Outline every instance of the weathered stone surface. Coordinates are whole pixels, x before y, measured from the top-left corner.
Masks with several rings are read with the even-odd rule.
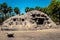
[[[2,29],[4,29],[4,27],[8,27],[8,29],[12,29],[25,30],[30,30],[34,29],[32,30],[39,29],[43,29],[50,28],[54,28],[58,26],[44,13],[40,11],[35,10],[33,11],[28,12],[24,15],[18,15],[11,17],[5,21],[4,20],[2,27],[3,25]]]

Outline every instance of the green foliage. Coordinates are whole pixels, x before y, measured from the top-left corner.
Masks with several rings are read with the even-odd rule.
[[[54,22],[59,22],[60,19],[59,19],[60,7],[60,2],[55,1],[57,0],[52,0],[51,4],[48,6],[48,12],[47,12],[50,16]]]
[[[34,8],[30,8],[29,11],[35,10],[34,9]]]
[[[3,3],[2,6],[4,9],[7,8],[7,4],[5,3]]]
[[[38,6],[36,6],[35,9],[36,10],[40,11],[42,9]]]
[[[12,14],[10,13],[14,11],[13,10],[12,7],[8,7],[7,9],[9,13],[10,18]]]
[[[1,9],[1,3],[0,5],[0,11]]]
[[[30,10],[29,6],[28,8],[27,6],[25,9],[25,12],[29,12]]]
[[[47,13],[47,7],[43,8],[42,7],[40,11],[45,12],[43,13]]]
[[[14,11],[16,14],[20,14],[20,11],[18,7],[16,7],[15,6]]]

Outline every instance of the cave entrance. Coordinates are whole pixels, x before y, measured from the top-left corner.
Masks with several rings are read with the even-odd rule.
[[[33,20],[39,25],[44,23],[44,18],[33,18],[35,19],[31,19]]]
[[[37,18],[38,23],[37,21],[37,23],[38,25],[43,24],[44,20],[44,18]]]

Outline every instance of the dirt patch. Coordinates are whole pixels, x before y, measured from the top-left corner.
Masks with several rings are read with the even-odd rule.
[[[47,29],[45,30],[41,30],[29,31],[0,31],[0,40],[60,40],[60,30],[59,32],[60,29]],[[10,38],[7,37],[7,33],[14,33],[14,37]]]

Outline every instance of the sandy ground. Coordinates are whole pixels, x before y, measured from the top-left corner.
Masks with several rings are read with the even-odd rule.
[[[0,31],[0,40],[60,40],[60,28],[58,29],[51,29],[41,30],[29,31]],[[7,36],[7,33],[10,33],[8,32],[13,33],[14,33],[14,37],[10,38]]]

